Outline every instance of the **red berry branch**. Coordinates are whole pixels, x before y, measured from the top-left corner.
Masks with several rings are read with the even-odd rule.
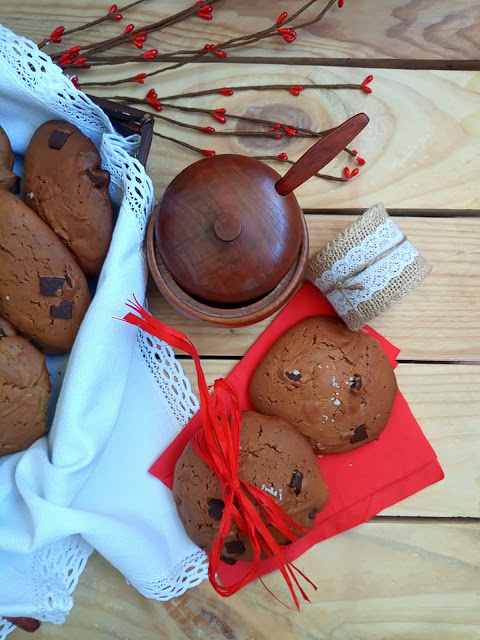
[[[107,13],[102,17],[73,29],[67,30],[62,26],[55,28],[49,36],[37,45],[40,49],[51,43],[60,43],[63,37],[86,29],[109,20],[121,20],[123,17],[122,13],[117,12],[117,5],[113,4],[109,9]],[[147,1],[145,0],[137,0],[120,9],[120,11],[124,12],[133,7]]]
[[[199,19],[209,22],[214,18],[214,8],[224,0],[199,0],[187,8],[151,24],[141,25],[130,22],[121,28],[121,33],[90,44],[75,43],[70,48],[53,52],[52,59],[65,70],[74,69],[75,73],[71,78],[73,84],[80,89],[111,86],[130,83],[141,84],[158,75],[213,56],[220,61],[227,59],[231,50],[260,42],[268,38],[278,38],[287,45],[295,41],[300,30],[318,22],[333,8],[343,6],[343,0],[328,0],[320,10],[313,6],[323,4],[322,0],[310,0],[290,14],[285,11],[276,17],[268,27],[255,32],[231,38],[221,43],[208,43],[197,49],[171,52],[159,51],[161,44],[155,43],[155,48],[148,45],[149,37],[183,21]],[[293,138],[320,138],[332,130],[315,131],[285,122],[236,114],[222,106],[211,109],[177,104],[183,99],[195,99],[203,96],[218,95],[230,99],[238,94],[251,91],[262,92],[285,91],[298,98],[306,91],[353,90],[368,94],[372,92],[370,84],[373,78],[370,74],[360,83],[314,84],[286,84],[232,85],[160,96],[154,88],[150,88],[144,98],[126,95],[111,95],[110,99],[128,105],[140,105],[152,112],[156,122],[155,135],[203,155],[214,155],[216,150],[200,148],[159,131],[157,125],[164,123],[211,136],[261,137],[281,142]],[[103,23],[118,23],[129,10],[146,0],[137,0],[120,8],[113,3],[100,18],[75,28],[66,29],[62,26],[57,27],[38,46],[57,45],[67,37]],[[101,81],[92,76],[91,80],[83,81],[83,73],[95,67],[122,65],[127,63],[139,63],[143,66],[132,75],[123,78]],[[365,160],[354,150],[346,148],[345,152],[357,161],[358,166],[353,169],[345,167],[341,177],[316,174],[322,178],[344,182],[357,175]],[[197,122],[188,122],[161,114],[164,109],[181,112],[201,119]],[[294,164],[283,151],[272,155],[254,156],[264,160]],[[229,121],[239,122],[238,129],[228,128]],[[174,62],[170,66],[158,66],[159,61]],[[308,18],[304,15],[309,9],[316,12]],[[111,51],[120,49],[123,53],[111,56]],[[150,71],[146,65],[153,65],[157,67]],[[241,123],[248,123],[248,128],[241,128]],[[79,80],[78,73],[82,73],[82,81]],[[211,122],[203,121],[206,116]]]
[[[311,6],[320,0],[310,0],[290,17],[281,15],[273,25],[265,29],[243,36],[233,38],[217,45],[207,44],[201,49],[189,53],[191,56],[170,66],[161,68],[146,74],[146,78],[152,77],[165,72],[179,68],[189,63],[195,62],[206,55],[211,54],[221,58],[227,58],[227,50],[255,43],[267,38],[281,36],[286,43],[292,43],[297,37],[296,29],[278,26],[278,21],[282,18],[281,25],[287,24],[295,20]],[[313,24],[321,20],[331,7],[335,4],[335,0],[329,0],[326,6],[313,18],[295,26],[297,30]],[[83,86],[96,86],[115,85],[137,81],[135,75],[113,81],[89,83]],[[119,56],[115,58],[108,58],[108,64],[122,64],[133,61],[131,57]],[[184,53],[180,50],[177,54]]]

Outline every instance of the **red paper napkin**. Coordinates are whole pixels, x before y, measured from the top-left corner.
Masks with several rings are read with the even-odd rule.
[[[305,536],[284,549],[284,557],[291,562],[316,543],[362,523],[387,507],[442,479],[444,475],[434,451],[421,430],[400,390],[396,398],[389,422],[378,440],[350,452],[318,456],[319,464],[329,489],[329,498],[326,508],[316,516],[314,528]],[[266,352],[283,333],[304,318],[316,315],[337,315],[324,296],[311,283],[306,283],[259,338],[227,377],[237,391],[241,410],[253,409],[248,394],[249,383],[253,373]],[[171,488],[173,481],[175,463],[194,433],[202,427],[201,416],[198,412],[177,437],[151,467],[150,472]],[[220,562],[219,576],[226,585],[235,582],[246,573],[248,563],[238,561],[234,566]],[[364,331],[379,341],[394,369],[399,350],[370,327],[364,327]],[[263,560],[256,578],[277,568],[274,560]]]

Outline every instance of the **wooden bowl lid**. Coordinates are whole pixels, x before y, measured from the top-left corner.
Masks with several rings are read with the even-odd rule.
[[[308,232],[305,217],[301,216],[302,228],[302,240],[299,252],[292,266],[285,276],[275,288],[266,295],[256,300],[244,304],[220,306],[203,302],[192,296],[177,284],[163,262],[159,251],[154,239],[158,207],[152,214],[147,231],[146,242],[147,258],[151,276],[158,289],[171,306],[187,317],[221,327],[239,327],[254,324],[269,317],[285,305],[298,290],[303,283],[308,261],[309,251]]]
[[[293,193],[283,196],[277,193],[275,185],[281,177],[276,171],[258,160],[240,155],[226,154],[203,159],[189,166],[171,182],[158,206],[155,228],[156,244],[163,261],[176,282],[188,292],[206,301],[223,304],[237,304],[256,299],[273,290],[287,273],[297,257],[302,240],[302,212]]]

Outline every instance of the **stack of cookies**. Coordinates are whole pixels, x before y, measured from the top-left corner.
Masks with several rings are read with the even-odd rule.
[[[0,456],[26,449],[47,430],[46,412],[50,393],[50,385],[44,355],[70,351],[91,299],[88,278],[98,275],[107,254],[113,230],[112,207],[108,189],[110,178],[109,173],[101,169],[101,157],[93,142],[72,124],[62,121],[50,121],[39,127],[33,135],[24,157],[23,199],[11,192],[20,181],[13,172],[14,156],[7,136],[0,126]]]
[[[327,504],[328,490],[318,465],[317,454],[336,454],[350,451],[379,438],[389,419],[397,391],[395,374],[381,346],[375,339],[364,333],[350,331],[341,319],[327,316],[315,316],[303,320],[282,335],[264,356],[251,379],[249,390],[250,399],[255,411],[243,411],[239,457],[239,478],[268,493],[289,516],[305,529],[313,526],[316,516]],[[176,463],[173,492],[179,515],[190,538],[203,549],[210,550],[219,530],[224,507],[221,483],[189,444]],[[248,538],[232,523],[223,545],[221,558],[228,563],[252,560],[252,550]],[[271,531],[279,544],[289,543],[278,531]]]

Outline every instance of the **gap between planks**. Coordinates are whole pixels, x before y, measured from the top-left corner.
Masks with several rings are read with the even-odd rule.
[[[414,524],[439,524],[443,523],[459,525],[465,524],[468,525],[480,523],[480,517],[454,516],[404,516],[400,515],[396,516],[384,515],[376,515],[366,521],[365,525],[372,522],[382,523],[403,524],[411,523]]]
[[[404,359],[398,358],[396,361],[400,364],[432,365],[461,365],[476,366],[480,365],[480,361],[476,360],[432,360],[410,359]],[[210,361],[216,360],[227,361],[231,361],[236,364],[243,358],[237,356],[231,355],[200,354],[201,360]],[[192,360],[191,356],[177,352],[176,357],[180,360]]]
[[[392,217],[434,218],[480,218],[480,209],[412,209],[392,208],[388,207],[388,214]],[[319,208],[317,209],[304,209],[303,212],[306,215],[327,215],[338,216],[347,215],[358,216],[363,214],[367,210],[362,208],[347,208],[337,209]]]
[[[229,56],[220,62],[209,58],[201,58],[197,60],[192,60],[189,64],[203,63],[208,64],[245,64],[266,65],[277,64],[292,66],[313,66],[382,69],[428,70],[469,71],[480,71],[480,59],[466,60],[409,59],[371,58],[316,58],[306,57],[282,58],[271,56]],[[189,56],[169,55],[159,55],[155,57],[155,62],[182,62],[189,59]]]

